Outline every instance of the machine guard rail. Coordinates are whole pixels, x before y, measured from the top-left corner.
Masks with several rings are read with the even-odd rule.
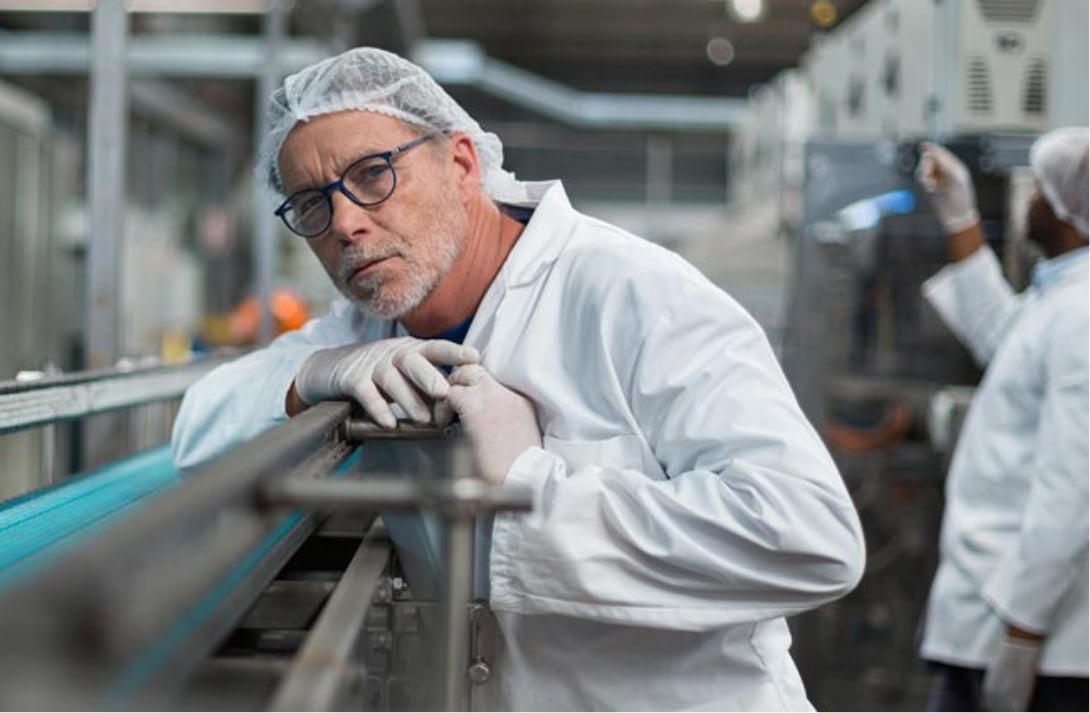
[[[47,377],[30,381],[0,381],[0,436],[12,432],[153,402],[180,397],[188,386],[217,366],[238,355],[233,353],[228,355],[215,355],[179,365],[156,364],[129,368],[121,367]]]
[[[137,511],[0,595],[0,709],[162,707],[240,619],[261,592],[331,509],[375,513],[382,509],[439,511],[445,531],[445,566],[440,618],[442,635],[440,705],[446,709],[464,709],[469,626],[466,614],[471,592],[474,518],[482,512],[530,509],[529,496],[473,479],[422,481],[332,481],[346,472],[342,466],[361,440],[372,438],[447,438],[459,436],[457,429],[402,428],[387,432],[352,418],[348,403],[332,402],[317,406],[215,460]],[[358,621],[386,559],[381,545],[365,542],[337,589],[345,592],[329,602],[335,624],[318,624],[272,701],[273,708],[326,708],[333,703],[345,667],[334,663],[320,677],[313,674],[314,661],[347,656],[352,642],[337,612],[356,609],[349,621]]]

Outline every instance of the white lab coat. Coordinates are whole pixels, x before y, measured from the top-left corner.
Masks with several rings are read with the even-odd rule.
[[[491,600],[503,641],[490,680],[474,697],[482,707],[521,710],[810,709],[802,683],[788,652],[790,636],[784,619],[848,593],[860,579],[865,552],[856,512],[830,456],[798,406],[760,328],[740,306],[675,254],[573,210],[559,182],[526,185],[536,211],[478,309],[465,343],[480,348],[484,366],[501,382],[533,400],[543,433],[543,447],[529,449],[513,464],[507,481],[531,490],[536,506],[532,515],[498,514],[491,534]],[[296,367],[313,348],[397,334],[393,323],[363,317],[343,302],[330,315],[278,340],[273,347],[213,372],[188,392],[175,429],[175,455],[180,466],[191,466],[284,418],[282,401]]]
[[[930,594],[921,652],[925,659],[974,668],[986,668],[997,649],[1005,622],[1047,634],[1039,670],[1051,676],[1088,676],[1088,484],[1090,465],[1088,454],[1088,262],[1085,254],[1066,266],[1057,280],[1039,293],[1033,288],[1017,298],[1006,283],[993,252],[984,248],[965,260],[946,267],[923,286],[925,295],[982,364],[989,365],[966,418],[948,475],[940,563]]]

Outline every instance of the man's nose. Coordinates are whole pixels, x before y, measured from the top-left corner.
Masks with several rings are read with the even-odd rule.
[[[340,191],[335,190],[330,195],[332,214],[330,233],[335,237],[344,242],[354,242],[367,237],[373,232],[374,224],[370,211],[354,203]]]

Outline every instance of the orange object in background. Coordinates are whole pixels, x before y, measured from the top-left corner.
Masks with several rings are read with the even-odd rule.
[[[281,288],[273,290],[270,299],[270,308],[274,321],[274,334],[278,335],[301,328],[310,319],[310,310],[307,301],[292,290]],[[237,344],[251,344],[257,341],[260,327],[261,311],[258,298],[254,295],[242,302],[230,315],[230,330],[233,341]]]

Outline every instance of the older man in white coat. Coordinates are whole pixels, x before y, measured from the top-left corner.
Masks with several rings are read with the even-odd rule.
[[[323,399],[356,399],[377,423],[395,428],[397,415],[423,423],[459,416],[481,478],[530,489],[535,509],[529,516],[498,515],[490,532],[489,600],[498,620],[501,648],[490,679],[474,697],[485,707],[526,710],[806,709],[810,707],[790,654],[786,617],[848,593],[860,578],[864,556],[859,520],[832,460],[796,403],[761,330],[743,309],[681,258],[572,208],[560,182],[521,184],[502,170],[502,148],[417,66],[386,52],[364,48],[347,52],[289,77],[273,99],[261,171],[282,200],[277,212],[291,230],[304,237],[344,296],[326,316],[207,376],[187,393],[173,436],[176,463],[188,470]]]
[[[1040,138],[1031,149],[1031,165],[1037,183],[1028,208],[1027,235],[1048,258],[1035,267],[1030,288],[1017,297],[1004,279],[994,253],[984,245],[969,173],[957,158],[939,146],[925,147],[919,174],[948,233],[951,263],[924,285],[925,295],[987,370],[968,413],[948,475],[940,564],[930,596],[921,655],[941,670],[932,706],[936,710],[1086,710],[1088,699],[1088,457],[1088,352],[1090,345],[1088,298],[1088,131],[1082,128],[1056,130]]]

